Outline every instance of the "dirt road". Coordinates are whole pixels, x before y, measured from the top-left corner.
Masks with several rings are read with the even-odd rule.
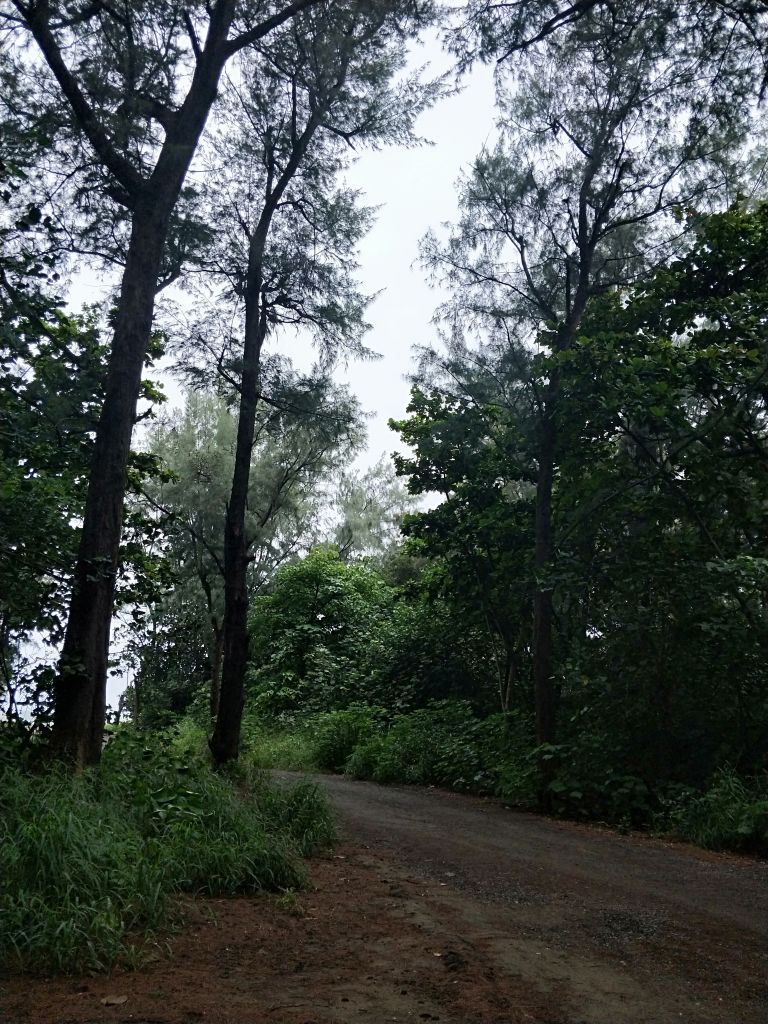
[[[426,876],[443,891],[431,891],[431,922],[446,927],[445,943],[469,962],[485,961],[495,972],[520,982],[559,1007],[552,1020],[611,1024],[649,1022],[768,1022],[768,863],[710,854],[688,847],[511,812],[496,803],[433,790],[377,787],[337,777],[322,780],[342,818],[347,835],[383,861],[405,866],[417,877]]]
[[[495,803],[431,790],[385,788],[335,777],[321,779],[340,815],[342,844],[332,857],[312,863],[314,890],[294,897],[195,901],[188,925],[171,943],[173,954],[133,974],[117,972],[112,978],[62,979],[46,983],[13,982],[0,991],[0,1020],[14,1024],[91,1024],[108,1020],[124,1024],[267,1024],[346,1024],[420,1021],[467,1024],[762,1024],[768,1023],[768,864],[511,812]],[[103,999],[125,996],[123,1003],[105,1007]]]

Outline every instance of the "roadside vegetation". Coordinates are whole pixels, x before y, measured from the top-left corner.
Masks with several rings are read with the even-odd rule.
[[[272,787],[260,773],[243,769],[228,777],[209,772],[203,732],[189,722],[145,737],[126,727],[109,740],[101,765],[73,778],[63,770],[38,774],[7,762],[0,775],[0,912],[4,924],[0,936],[0,954],[5,970],[82,972],[107,969],[119,962],[135,966],[158,951],[163,935],[183,918],[181,894],[220,896],[261,891],[284,892],[303,887],[306,881],[302,858],[330,847],[334,836],[332,816],[323,795],[309,782],[279,789]],[[13,748],[2,750],[9,762]]]
[[[520,740],[519,727],[501,714],[478,720],[463,703],[442,703],[393,718],[381,709],[356,707],[282,725],[262,726],[253,730],[257,763],[263,767],[293,771],[335,772],[383,784],[429,785],[498,798],[513,809],[536,810],[540,805],[539,766],[542,752]],[[595,772],[595,760],[586,750],[563,746],[544,752],[556,765],[548,784],[551,814],[607,824],[623,830],[634,828],[686,841],[709,849],[768,855],[768,785],[763,777],[744,778],[730,765],[719,768],[705,789],[682,783],[649,784],[635,776],[619,773],[605,765]]]

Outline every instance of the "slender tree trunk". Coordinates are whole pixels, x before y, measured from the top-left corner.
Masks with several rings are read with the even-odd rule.
[[[248,274],[245,298],[245,321],[242,374],[238,426],[232,487],[226,515],[224,553],[224,656],[217,718],[209,745],[215,764],[220,766],[238,757],[244,698],[244,687],[248,650],[247,616],[248,608],[247,578],[248,560],[248,541],[244,530],[259,391],[260,356],[267,331],[266,310],[262,293],[264,255],[273,217],[284,192],[300,165],[321,120],[321,111],[316,109],[300,136],[294,142],[291,155],[277,181],[273,182],[271,170],[268,176],[266,203],[250,240]]]
[[[135,215],[126,267],[123,277],[118,317],[109,363],[105,396],[97,431],[80,545],[74,574],[73,591],[58,675],[54,691],[54,717],[51,747],[55,754],[80,766],[100,760],[106,705],[106,684],[109,640],[126,483],[127,463],[147,343],[150,336],[155,296],[166,232],[167,215],[156,216],[150,211]]]
[[[260,354],[266,330],[266,322],[259,302],[246,303],[246,315],[243,369],[233,480],[226,514],[224,551],[225,597],[223,664],[216,722],[209,744],[215,764],[220,766],[238,758],[244,699],[244,681],[247,663],[248,647],[247,619],[248,605],[247,583],[248,549],[245,522],[257,407]],[[260,272],[255,292],[260,293]]]
[[[553,518],[553,493],[558,441],[557,415],[561,389],[560,370],[554,366],[546,389],[540,424],[535,519],[535,540],[534,565],[538,577],[533,604],[533,672],[536,736],[537,745],[553,744],[557,737],[557,711],[558,691],[555,681],[554,648],[554,586],[545,579],[552,572],[555,553]],[[560,352],[569,349],[576,335],[586,304],[586,285],[581,285],[569,315],[558,336],[555,351]],[[540,801],[545,810],[551,801],[548,787],[554,768],[554,761],[541,759],[540,764]]]
[[[137,671],[134,674],[133,684],[134,688],[133,715],[133,723],[134,727],[138,728],[143,708],[143,697],[141,677],[141,673]]]
[[[534,597],[533,658],[533,671],[537,744],[553,743],[555,738],[556,718],[556,691],[554,681],[553,648],[553,590],[551,584],[538,580]],[[541,425],[535,516],[535,569],[538,576],[546,574],[550,568],[554,552],[553,543],[552,508],[556,439],[556,429],[552,406],[557,394],[552,381],[548,390],[547,404]]]

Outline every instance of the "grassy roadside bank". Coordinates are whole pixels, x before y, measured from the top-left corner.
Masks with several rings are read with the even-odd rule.
[[[332,815],[324,796],[309,782],[277,790],[247,761],[231,777],[212,773],[207,764],[204,732],[187,724],[147,737],[125,729],[108,744],[101,767],[74,778],[60,770],[36,775],[9,764],[0,773],[0,960],[8,971],[65,972],[108,969],[117,962],[136,963],[152,946],[152,941],[178,917],[178,897],[181,893],[224,895],[262,890],[290,891],[306,884],[302,858],[330,845],[335,835]]]

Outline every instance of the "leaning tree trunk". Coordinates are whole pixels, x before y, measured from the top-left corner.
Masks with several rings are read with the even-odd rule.
[[[150,336],[156,289],[166,232],[167,217],[149,213],[136,213],[122,285],[118,317],[110,358],[103,406],[97,430],[79,551],[74,574],[72,597],[54,696],[52,752],[77,765],[97,762],[100,758],[105,717],[108,652],[115,583],[122,526],[127,464],[147,344]]]
[[[219,0],[206,6],[209,17],[207,33],[202,47],[190,23],[195,62],[186,96],[178,110],[167,110],[159,103],[153,113],[164,128],[165,138],[152,174],[147,178],[116,148],[75,75],[67,68],[52,20],[52,6],[46,3],[17,4],[20,22],[29,29],[100,166],[111,179],[132,215],[132,229],[102,412],[96,434],[96,441],[64,644],[54,694],[52,752],[80,765],[100,759],[106,700],[106,671],[117,561],[121,533],[128,453],[140,385],[141,371],[149,338],[161,258],[169,222],[216,94],[221,73],[228,58],[263,37],[318,0],[294,0],[228,44],[228,35],[238,6],[234,0]]]
[[[106,705],[108,651],[123,513],[128,457],[146,350],[150,338],[155,299],[170,219],[216,94],[221,71],[227,58],[225,44],[234,13],[234,3],[226,2],[214,7],[205,44],[198,58],[185,101],[166,126],[166,139],[149,180],[133,176],[124,185],[131,195],[132,229],[110,359],[104,401],[98,427],[64,644],[54,694],[54,718],[51,753],[80,766],[100,760]],[[74,90],[45,24],[35,35],[68,97]],[[76,96],[72,106],[88,137],[92,118],[83,114]]]

